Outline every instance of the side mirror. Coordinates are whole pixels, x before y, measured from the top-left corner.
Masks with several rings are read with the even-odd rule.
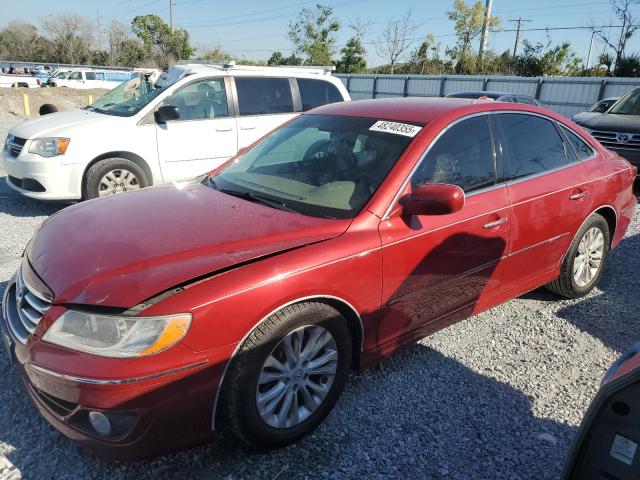
[[[413,190],[410,194],[403,198],[402,206],[404,215],[445,215],[455,213],[463,208],[465,201],[465,195],[462,189],[456,185],[446,184],[425,184]]]
[[[154,112],[154,116],[156,123],[160,124],[164,124],[168,121],[176,120],[180,118],[179,108],[171,105],[165,105],[160,107]]]

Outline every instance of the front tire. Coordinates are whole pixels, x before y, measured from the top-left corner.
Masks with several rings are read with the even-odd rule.
[[[90,199],[112,195],[118,193],[144,188],[150,184],[145,173],[142,168],[132,161],[124,158],[112,158],[99,161],[94,164],[87,170],[83,187],[83,199]]]
[[[585,222],[576,235],[569,248],[561,267],[560,275],[557,279],[546,285],[547,289],[561,296],[572,299],[581,297],[589,293],[599,281],[603,273],[605,261],[608,255],[610,247],[610,233],[607,221],[600,214],[593,214]]]
[[[237,437],[249,445],[261,449],[279,448],[294,442],[313,431],[328,414],[335,404],[345,385],[350,368],[352,350],[350,333],[345,320],[335,309],[325,304],[313,302],[303,302],[283,308],[263,322],[249,335],[233,360],[223,387],[223,424]]]

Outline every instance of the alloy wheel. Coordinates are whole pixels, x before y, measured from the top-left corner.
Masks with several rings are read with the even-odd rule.
[[[334,337],[327,329],[316,325],[308,325],[295,330],[281,340],[265,361],[259,374],[256,396],[256,401],[258,412],[263,421],[272,427],[281,429],[294,427],[304,421],[318,409],[325,399],[331,388],[338,368],[338,351]]]
[[[604,241],[604,236],[601,230],[595,226],[586,231],[579,243],[573,265],[573,275],[575,283],[580,287],[585,287],[590,284],[597,275],[601,267],[605,248]]]
[[[115,169],[106,173],[100,180],[98,187],[98,196],[101,197],[116,194],[121,192],[140,189],[140,184],[138,179],[134,173],[125,169]]]

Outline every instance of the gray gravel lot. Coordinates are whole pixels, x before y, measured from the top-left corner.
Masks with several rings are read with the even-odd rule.
[[[203,479],[368,478],[479,479],[558,479],[570,443],[608,365],[637,339],[640,323],[637,294],[640,289],[640,215],[636,217],[621,245],[612,253],[599,287],[583,300],[560,301],[541,289],[435,334],[372,369],[353,375],[335,410],[315,434],[286,449],[265,454],[250,453],[229,439],[148,462],[111,464],[100,461],[67,440],[39,417],[5,356],[0,355],[0,478],[20,475],[24,478],[194,478]],[[0,294],[19,262],[20,254],[38,224],[64,205],[43,204],[20,197],[6,186],[4,174],[0,169]],[[0,116],[0,139],[20,119]]]

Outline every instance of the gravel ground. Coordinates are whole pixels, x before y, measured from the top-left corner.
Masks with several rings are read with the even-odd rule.
[[[333,413],[313,435],[288,448],[266,454],[251,453],[229,440],[220,440],[212,444],[148,462],[111,464],[99,461],[63,437],[38,416],[27,397],[16,373],[0,354],[0,478],[66,478],[160,478],[232,479],[339,478],[506,479],[558,479],[568,447],[605,371],[615,358],[636,340],[640,322],[636,292],[640,287],[640,235],[640,219],[637,215],[621,245],[611,254],[600,286],[584,299],[560,301],[540,289],[440,332],[375,367],[353,376]],[[62,206],[35,202],[18,196],[7,187],[0,170],[0,293],[19,262],[20,254],[38,224]],[[0,139],[17,119],[0,117]]]

